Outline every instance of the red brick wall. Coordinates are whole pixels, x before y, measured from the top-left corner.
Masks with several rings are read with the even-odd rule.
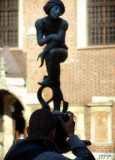
[[[92,96],[114,96],[115,94],[115,55],[114,48],[108,49],[109,48],[105,49],[97,49],[77,50],[74,54],[75,59],[70,59],[70,60],[69,64],[63,64],[61,78],[62,76],[62,88],[64,92],[64,94],[66,98],[70,103],[74,103],[78,102],[79,103],[83,103],[91,101]]]

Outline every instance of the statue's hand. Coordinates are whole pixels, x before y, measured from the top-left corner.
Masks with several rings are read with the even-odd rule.
[[[53,34],[49,35],[50,40],[59,40],[58,35],[56,34]]]
[[[40,53],[37,58],[37,62],[40,57],[41,57],[41,53]]]
[[[45,52],[42,52],[38,55],[37,60],[41,57],[41,63],[39,67],[42,67],[43,63],[44,64]]]

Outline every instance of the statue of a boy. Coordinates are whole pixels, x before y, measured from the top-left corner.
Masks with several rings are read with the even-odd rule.
[[[44,7],[45,14],[49,15],[45,17],[37,20],[35,24],[35,25],[37,32],[37,40],[39,45],[41,46],[45,45],[43,52],[42,52],[39,54],[37,59],[41,58],[41,63],[40,68],[43,64],[45,59],[45,61],[48,74],[42,82],[39,82],[40,85],[45,86],[52,87],[53,89],[53,93],[54,109],[60,109],[60,104],[62,99],[63,101],[63,95],[60,88],[60,63],[64,62],[66,59],[68,55],[67,49],[68,51],[68,49],[65,43],[65,37],[66,31],[68,27],[68,22],[59,17],[65,12],[65,8],[64,5],[61,0],[49,0]],[[38,98],[39,100],[40,95],[39,94]]]
[[[44,85],[48,85],[52,83],[52,82],[59,83],[60,81],[60,63],[65,61],[68,55],[67,51],[67,47],[65,44],[65,34],[68,27],[68,22],[58,17],[60,16],[65,12],[65,8],[64,5],[61,0],[49,0],[44,7],[44,10],[45,12],[48,16],[41,19],[38,19],[35,24],[35,25],[37,32],[37,40],[39,45],[41,46],[46,45],[42,53],[39,54],[38,59],[41,57],[41,63],[40,68],[43,64],[45,58],[47,71],[48,73],[48,77],[42,82],[38,84]]]

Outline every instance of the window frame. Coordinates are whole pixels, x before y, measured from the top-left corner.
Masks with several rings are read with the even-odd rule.
[[[77,41],[76,45],[78,50],[95,49],[110,48],[115,48],[115,44],[107,45],[109,44],[105,45],[88,45],[88,25],[87,27],[88,23],[88,13],[87,0],[77,0],[76,3],[77,14],[76,19],[77,27],[76,25],[77,29],[77,38],[76,36]]]
[[[18,7],[19,9],[18,4],[19,6],[18,0],[17,1],[16,3],[17,5],[18,6],[14,5],[15,6],[11,5],[11,6],[8,4],[12,3],[7,0],[5,0],[4,3],[2,1],[1,4],[2,7],[0,8],[1,14],[1,23],[2,25],[0,27],[1,32],[4,32],[3,36],[4,36],[3,40],[4,38],[3,46],[1,44],[1,47],[7,46],[11,47],[15,48],[13,47],[18,47],[18,21],[19,23],[18,16]],[[9,41],[11,40],[12,37],[13,39],[13,41]],[[10,16],[14,16],[13,18]],[[3,3],[3,7],[2,4],[2,2]],[[5,20],[3,19],[4,17],[5,19]],[[9,43],[11,42],[12,44]],[[15,5],[15,2],[14,3]]]
[[[110,22],[110,17],[108,17],[105,15],[108,14],[108,16],[110,16],[110,12],[105,13],[106,7],[109,7],[114,6],[115,9],[115,2],[111,3],[113,2],[109,2],[107,3],[106,1],[102,3],[89,2],[91,3],[89,4],[88,0],[87,3],[87,15],[88,13],[87,18],[88,20],[86,21],[88,22],[87,25],[87,30],[88,30],[87,32],[88,36],[87,34],[88,41],[87,39],[88,44],[86,45],[90,46],[109,45],[115,45],[115,22],[110,24],[111,23],[106,23],[108,19]],[[93,21],[96,20],[96,18],[92,20],[92,24],[90,24],[90,20],[89,18],[91,17],[89,13],[92,13],[88,10],[91,8],[93,8],[94,6],[96,10],[96,6],[97,7],[99,11],[99,6],[101,8],[102,6],[102,15],[101,14],[101,11],[100,14],[103,17],[101,18],[103,19],[99,18],[97,18],[97,22],[97,23],[94,24]],[[99,23],[98,20],[102,21],[100,25]],[[99,16],[98,14],[99,12],[95,15]],[[113,31],[114,35],[113,37],[112,31]],[[92,16],[93,18],[93,13]],[[97,36],[96,34],[97,31]],[[108,33],[107,31],[108,29]],[[91,34],[92,32],[92,36]],[[112,40],[111,38],[112,36]],[[92,42],[93,40],[93,44]],[[94,13],[94,10],[93,11]]]
[[[23,22],[23,0],[18,0],[18,43],[17,47],[11,47],[9,48],[13,51],[14,50],[23,50],[23,35],[24,31]],[[0,47],[0,51],[1,51],[3,47]]]

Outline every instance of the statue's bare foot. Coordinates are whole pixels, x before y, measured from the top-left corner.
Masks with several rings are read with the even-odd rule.
[[[55,84],[54,83],[49,76],[45,78],[42,82],[38,82],[38,84],[48,86]]]

